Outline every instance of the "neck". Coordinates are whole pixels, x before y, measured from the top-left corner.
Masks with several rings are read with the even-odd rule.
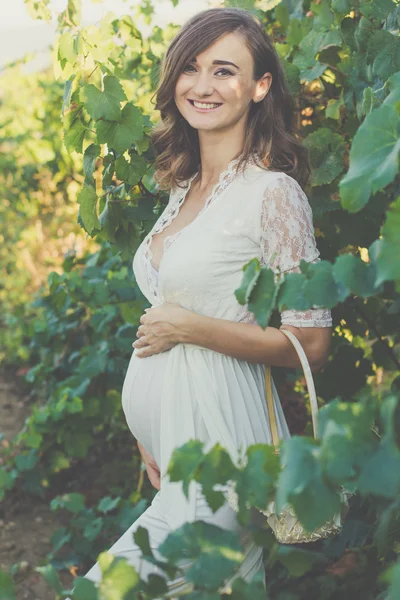
[[[202,190],[217,182],[221,173],[226,170],[231,160],[238,157],[243,151],[244,145],[244,135],[238,135],[237,130],[230,133],[224,132],[223,138],[220,134],[218,137],[211,136],[211,132],[199,131],[200,159],[200,168],[199,175],[196,177],[198,189]]]

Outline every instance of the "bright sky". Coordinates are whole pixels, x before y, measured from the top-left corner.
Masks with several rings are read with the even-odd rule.
[[[24,0],[0,0],[0,69],[8,62],[22,57],[28,52],[39,52],[38,57],[31,63],[31,68],[40,68],[50,63],[50,57],[49,48],[56,36],[57,15],[64,10],[67,4],[67,0],[51,0],[50,8],[54,19],[49,23],[31,18],[25,6]],[[161,27],[170,22],[181,24],[193,14],[208,7],[218,5],[218,0],[180,0],[178,6],[174,7],[171,0],[151,0],[155,10],[153,23]],[[82,24],[85,25],[99,21],[111,9],[117,16],[130,13],[133,7],[140,5],[140,0],[82,0]],[[138,28],[146,35],[146,26],[138,24]]]

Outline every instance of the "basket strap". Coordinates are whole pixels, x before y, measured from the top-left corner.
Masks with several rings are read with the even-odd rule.
[[[318,405],[315,387],[310,366],[307,357],[301,344],[295,335],[289,330],[279,329],[292,342],[299,357],[305,377],[310,400],[314,439],[317,435],[317,423]],[[277,427],[276,414],[274,405],[272,387],[271,368],[267,366],[265,366],[265,373],[266,400],[273,444],[276,448],[279,443],[279,439]]]

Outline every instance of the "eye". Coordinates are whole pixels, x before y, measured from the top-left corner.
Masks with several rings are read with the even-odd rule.
[[[220,72],[224,71],[224,72],[229,75],[233,75],[235,73],[233,73],[227,69],[226,68],[222,68],[220,69],[216,72]]]
[[[191,68],[194,68],[193,65],[188,64],[188,65],[185,66],[183,70],[184,72]]]
[[[235,75],[231,71],[225,68],[221,68],[215,73],[219,73],[224,72],[224,74],[231,75]],[[196,68],[192,65],[189,64],[184,67],[183,72],[185,72],[189,69],[194,69]]]

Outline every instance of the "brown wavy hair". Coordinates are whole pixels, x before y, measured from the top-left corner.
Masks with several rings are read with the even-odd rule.
[[[177,81],[187,63],[195,56],[205,50],[224,34],[235,32],[241,34],[253,58],[253,79],[258,80],[267,72],[272,73],[272,82],[269,91],[262,101],[256,103],[252,102],[248,114],[246,139],[237,168],[241,169],[249,160],[252,155],[256,155],[260,166],[276,171],[282,171],[293,177],[304,188],[311,174],[307,150],[302,144],[295,130],[295,112],[293,100],[289,92],[284,71],[272,42],[258,18],[246,9],[232,8],[213,8],[199,12],[185,23],[171,42],[161,62],[158,87],[152,99],[156,96],[155,108],[161,112],[161,120],[151,131],[151,140],[156,152],[155,166],[155,179],[160,189],[169,190],[190,178],[200,168],[200,150],[197,130],[191,127],[178,110],[174,100],[174,92]]]

